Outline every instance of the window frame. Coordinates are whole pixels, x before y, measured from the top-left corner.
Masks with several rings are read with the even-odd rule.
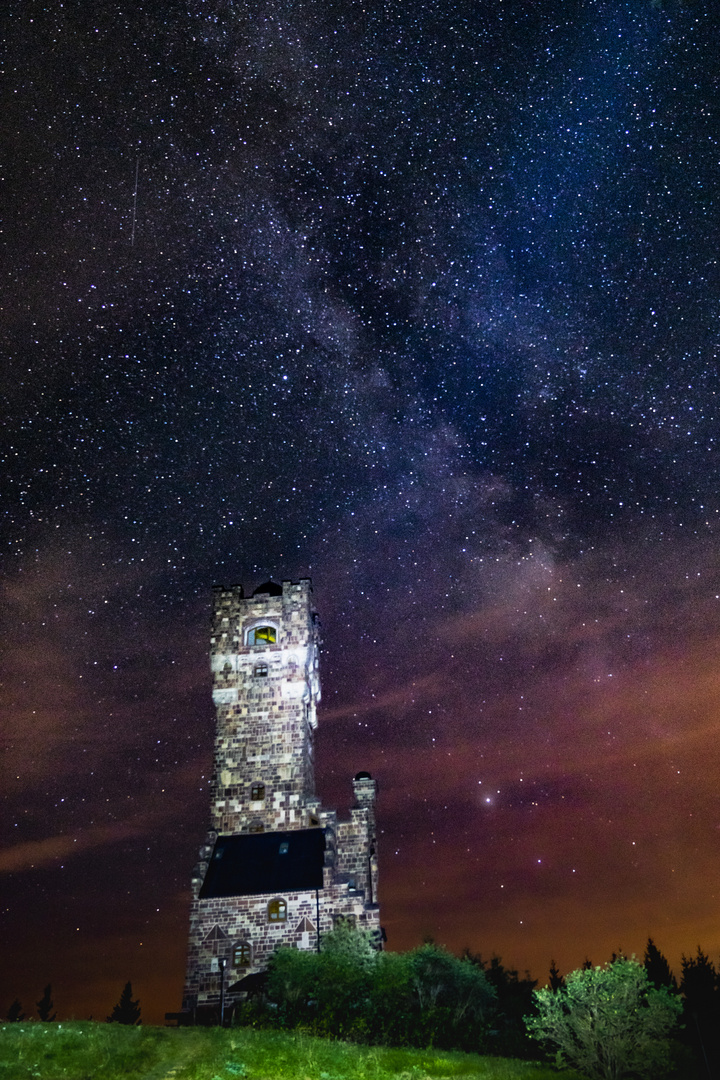
[[[270,925],[275,925],[287,922],[288,915],[287,908],[287,901],[281,897],[275,897],[267,903],[267,920]]]
[[[232,966],[237,969],[251,967],[253,960],[253,951],[252,944],[248,939],[243,939],[236,942],[232,948]],[[247,959],[238,961],[238,954],[247,956]]]
[[[258,619],[245,626],[243,631],[244,643],[246,647],[255,648],[266,648],[278,645],[279,633],[279,626],[273,619]],[[275,636],[275,641],[264,640],[258,641],[250,639],[259,631],[266,628],[272,630]]]

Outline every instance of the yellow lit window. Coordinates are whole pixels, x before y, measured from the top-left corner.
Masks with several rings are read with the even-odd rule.
[[[267,910],[268,916],[268,922],[273,923],[285,922],[287,919],[287,904],[285,900],[281,898],[275,898],[269,902]]]

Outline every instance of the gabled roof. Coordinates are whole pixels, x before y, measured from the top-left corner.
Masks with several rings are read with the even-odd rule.
[[[199,894],[201,899],[274,893],[283,893],[322,888],[325,845],[324,829],[319,828],[290,831],[218,836],[205,878]]]

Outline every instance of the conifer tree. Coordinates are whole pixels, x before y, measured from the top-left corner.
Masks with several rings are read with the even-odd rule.
[[[54,1004],[51,997],[52,984],[46,984],[42,998],[36,1004],[39,1019],[44,1022],[53,1022],[56,1018],[56,1013],[52,1012]]]
[[[132,986],[129,980],[125,986],[121,994],[119,1001],[113,1008],[112,1012],[107,1018],[108,1023],[115,1022],[132,1026],[140,1024],[141,1008],[138,1000],[132,1000]]]
[[[560,973],[555,963],[555,959],[552,959],[549,974],[549,987],[554,992],[565,987],[565,979]]]
[[[6,1015],[6,1021],[13,1022],[21,1021],[25,1019],[25,1015],[22,1010],[22,1006],[20,1001],[17,997],[10,1006]]]
[[[657,987],[666,986],[673,989],[677,989],[677,983],[666,958],[654,943],[653,939],[649,937],[645,950],[644,961],[644,966],[650,982]]]
[[[718,1004],[718,975],[712,962],[698,945],[696,958],[689,958],[682,955],[682,977],[680,987],[682,993],[690,1009],[695,1010],[699,1013],[715,1012]]]

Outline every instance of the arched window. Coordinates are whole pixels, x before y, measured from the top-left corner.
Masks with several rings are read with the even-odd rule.
[[[248,828],[249,833],[263,833],[265,830],[264,823],[256,818],[255,820],[251,821]]]
[[[254,665],[253,672],[253,676],[256,678],[268,677],[268,667],[267,663],[259,663]]]
[[[250,941],[239,941],[233,946],[232,963],[233,967],[238,968],[247,967],[251,966],[252,960],[252,947]]]
[[[249,646],[276,644],[277,640],[277,628],[271,625],[260,625],[251,628],[247,633],[246,644]]]
[[[287,904],[285,900],[281,898],[275,898],[268,903],[267,912],[268,922],[273,923],[287,922]]]
[[[250,795],[251,801],[260,801],[265,799],[265,785],[261,783],[256,783],[251,786],[251,793]]]

